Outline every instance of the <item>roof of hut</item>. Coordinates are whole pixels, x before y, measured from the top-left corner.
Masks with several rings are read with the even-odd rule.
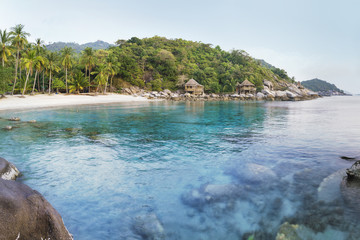
[[[255,86],[255,85],[246,79],[246,80],[241,83],[240,86]]]
[[[200,84],[193,79],[191,79],[184,85],[191,85],[193,86],[202,85]]]

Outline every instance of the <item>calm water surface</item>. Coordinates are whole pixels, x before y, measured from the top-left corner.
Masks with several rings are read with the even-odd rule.
[[[20,127],[10,131],[0,131],[1,144],[0,149],[1,156],[14,163],[22,173],[21,181],[42,193],[62,216],[67,227],[76,239],[246,239],[254,233],[256,239],[274,239],[280,225],[286,221],[304,226],[300,235],[316,239],[359,239],[358,220],[353,217],[355,210],[343,200],[340,190],[341,177],[325,178],[337,171],[351,166],[351,162],[343,160],[340,156],[360,156],[360,97],[334,97],[301,102],[190,102],[184,103],[160,102],[72,107],[46,110],[7,112],[0,112],[2,119],[18,115],[23,121],[36,119],[37,123],[16,123],[0,120],[0,127],[14,123]]]

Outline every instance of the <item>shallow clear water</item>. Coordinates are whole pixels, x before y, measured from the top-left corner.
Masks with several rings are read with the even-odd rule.
[[[329,184],[322,180],[336,171],[351,166],[351,162],[343,160],[340,156],[359,156],[360,128],[360,97],[333,97],[301,102],[158,102],[74,107],[31,111],[0,112],[2,118],[18,116],[24,121],[36,119],[37,123],[15,123],[0,119],[0,127],[15,125],[19,127],[11,131],[0,131],[1,144],[0,149],[1,156],[14,163],[22,173],[21,181],[42,193],[62,216],[67,227],[76,239],[245,239],[253,233],[257,239],[274,239],[280,225],[286,221],[306,226],[307,230],[300,234],[317,239],[358,239],[356,228],[358,221],[352,215],[355,210],[344,202],[339,189],[341,178]],[[324,186],[319,190],[320,183]]]

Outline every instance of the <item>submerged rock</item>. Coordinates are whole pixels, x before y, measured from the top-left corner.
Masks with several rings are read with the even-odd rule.
[[[277,176],[275,172],[271,169],[268,167],[258,164],[253,163],[249,163],[247,164],[238,166],[234,168],[229,170],[228,172],[240,181],[242,182],[249,183],[271,183],[276,180]]]
[[[346,169],[346,172],[348,180],[360,180],[360,161],[356,161],[349,169]]]
[[[325,178],[323,180],[319,186],[318,189],[318,200],[323,201],[328,203],[336,200],[340,198],[341,198],[340,185],[340,184],[346,173],[345,169],[341,169]]]
[[[7,126],[6,126],[2,129],[7,130],[12,130],[13,128],[14,127],[9,125]]]
[[[28,123],[36,123],[38,121],[34,120],[29,120]]]
[[[19,171],[14,165],[3,158],[0,157],[0,178],[7,180],[15,180],[20,173]]]
[[[7,120],[11,121],[18,121],[22,120],[18,117],[13,117]]]
[[[160,240],[165,239],[165,233],[164,228],[158,217],[153,213],[142,216],[135,217],[132,227],[133,232],[137,235],[139,235],[142,239],[151,240]]]
[[[199,188],[190,191],[182,195],[182,202],[187,205],[200,210],[208,204],[226,201],[230,200],[234,200],[240,197],[243,192],[241,187],[237,185],[231,184],[206,184]]]
[[[57,239],[68,240],[73,239],[71,235],[67,230],[60,215],[40,193],[21,183],[0,179],[0,239]]]

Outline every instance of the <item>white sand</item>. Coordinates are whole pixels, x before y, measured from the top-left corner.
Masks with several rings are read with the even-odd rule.
[[[21,98],[19,95],[15,96],[6,96],[6,98],[0,99],[0,111],[9,110],[32,109],[40,108],[57,107],[61,106],[84,105],[99,104],[114,103],[133,102],[146,101],[150,101],[146,98],[142,97],[137,97],[126,95],[115,94],[99,95],[95,96],[85,95],[74,95],[54,94],[50,95],[44,94],[41,94],[33,96],[26,95],[25,98]]]

